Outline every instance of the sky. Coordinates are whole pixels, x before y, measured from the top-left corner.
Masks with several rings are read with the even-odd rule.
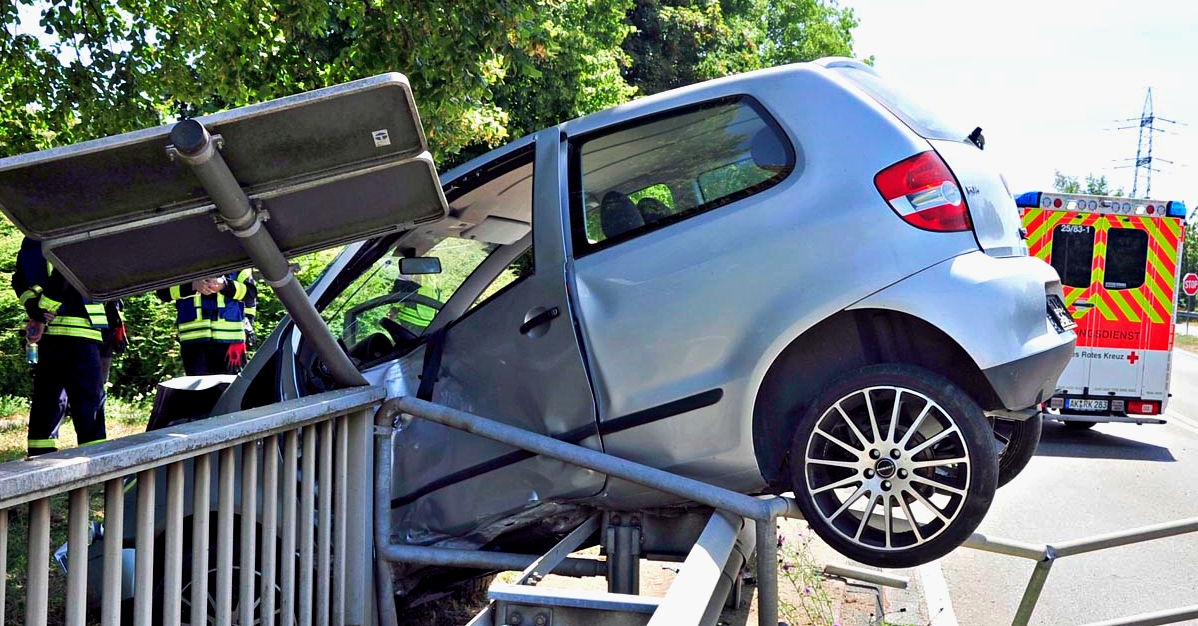
[[[1168,132],[1155,133],[1153,156],[1160,171],[1152,174],[1151,198],[1161,200],[1183,200],[1191,209],[1198,204],[1198,3],[1166,0],[1059,0],[979,2],[964,0],[840,0],[840,5],[853,9],[861,25],[854,31],[854,50],[858,57],[876,56],[875,69],[909,90],[912,96],[944,117],[964,125],[982,127],[987,151],[996,159],[1014,192],[1051,189],[1055,170],[1084,180],[1086,174],[1105,175],[1113,187],[1131,194],[1134,170],[1115,167],[1135,162],[1139,122],[1147,90],[1151,86],[1155,115],[1189,125],[1157,124]],[[1138,195],[1146,195],[1142,174]],[[1130,130],[1112,130],[1121,126],[1136,126]]]

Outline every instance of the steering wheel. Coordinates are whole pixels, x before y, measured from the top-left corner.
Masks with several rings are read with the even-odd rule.
[[[417,335],[390,318],[382,317],[379,321],[380,326],[389,334],[395,347],[403,346],[417,339]]]

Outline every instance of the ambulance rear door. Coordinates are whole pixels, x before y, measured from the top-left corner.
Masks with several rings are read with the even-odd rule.
[[[1088,356],[1092,305],[1088,297],[1092,283],[1096,229],[1084,223],[1086,216],[1075,212],[1053,207],[1046,196],[1043,208],[1028,208],[1024,210],[1024,224],[1028,233],[1029,253],[1050,263],[1056,270],[1061,278],[1066,307],[1078,325],[1075,330],[1078,339],[1073,358],[1058,380],[1057,387],[1072,395],[1081,395],[1089,385],[1091,360]]]

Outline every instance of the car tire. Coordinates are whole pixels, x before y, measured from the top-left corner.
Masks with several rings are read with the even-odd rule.
[[[1015,478],[1027,465],[1036,452],[1043,428],[1043,418],[1039,414],[1026,420],[1010,420],[998,418],[993,419],[993,427],[997,444],[999,468],[997,486],[1001,488]]]
[[[961,544],[975,530],[989,508],[997,486],[998,463],[992,427],[982,410],[970,396],[945,378],[923,368],[902,364],[866,366],[841,376],[828,385],[805,410],[798,423],[790,451],[791,481],[797,504],[813,531],[840,553],[863,564],[888,568],[910,567],[940,558]]]
[[[1069,420],[1062,422],[1065,428],[1072,431],[1083,431],[1093,429],[1097,422],[1087,421],[1079,421]]]

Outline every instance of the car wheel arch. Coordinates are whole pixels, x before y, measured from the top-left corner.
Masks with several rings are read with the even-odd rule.
[[[808,328],[794,338],[772,359],[752,397],[752,431],[754,454],[763,479],[772,492],[789,490],[788,444],[806,404],[834,379],[850,370],[883,363],[906,363],[923,367],[945,377],[964,390],[984,409],[1000,408],[1001,403],[979,366],[954,339],[931,323],[910,314],[888,309],[856,309],[841,311]]]

